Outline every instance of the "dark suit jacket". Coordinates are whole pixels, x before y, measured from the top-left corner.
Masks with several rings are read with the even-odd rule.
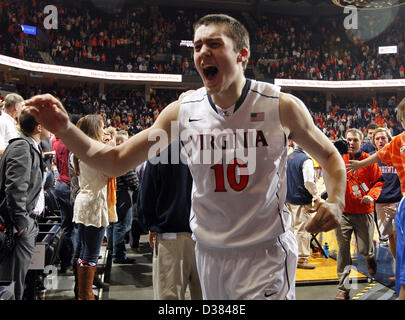
[[[153,232],[162,233],[173,233],[186,232],[191,233],[189,221],[191,206],[192,177],[189,168],[181,161],[177,164],[171,164],[171,147],[179,148],[179,140],[175,140],[168,148],[163,151],[161,155],[164,160],[166,158],[165,153],[167,153],[167,157],[169,164],[158,163],[154,165],[148,160],[146,164],[139,193],[137,204],[137,209],[138,217],[144,222],[147,229]]]
[[[0,212],[7,222],[12,222],[17,231],[24,229],[28,224],[29,215],[34,209],[42,187],[43,171],[43,163],[42,156],[36,149],[32,139],[22,135],[21,138],[12,139],[1,158],[0,165]]]

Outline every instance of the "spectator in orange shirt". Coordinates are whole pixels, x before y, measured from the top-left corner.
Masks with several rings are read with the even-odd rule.
[[[374,201],[377,200],[381,192],[384,181],[379,167],[376,163],[358,170],[357,172],[348,172],[345,199],[345,207],[343,211],[340,225],[335,229],[338,245],[337,264],[337,268],[339,279],[339,288],[338,293],[335,299],[340,300],[348,300],[350,289],[347,285],[350,271],[350,265],[352,265],[350,247],[352,233],[354,232],[357,240],[358,252],[364,256],[369,274],[372,276],[377,272],[377,263],[374,256],[374,247],[373,243],[374,227]],[[348,149],[348,153],[343,155],[343,159],[346,164],[352,159],[362,160],[370,156],[366,153],[359,150],[363,139],[363,135],[360,130],[353,128],[347,131],[346,136],[349,145]]]

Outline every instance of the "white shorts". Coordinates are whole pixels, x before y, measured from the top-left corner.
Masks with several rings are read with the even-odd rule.
[[[197,243],[196,248],[196,257],[197,267],[201,284],[204,300],[295,300],[295,278],[298,255],[298,251],[296,239],[292,231],[288,231],[275,239],[273,243],[262,247],[230,249],[217,249],[205,247]]]

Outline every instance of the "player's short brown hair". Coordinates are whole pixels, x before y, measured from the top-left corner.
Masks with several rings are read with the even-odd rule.
[[[234,48],[235,52],[239,52],[243,49],[248,49],[248,58],[250,54],[250,49],[249,34],[247,30],[243,24],[234,18],[230,16],[223,14],[209,14],[199,19],[199,20],[193,24],[194,32],[202,25],[207,26],[212,24],[223,25],[225,26],[225,34],[233,40],[234,44]],[[247,66],[248,59],[242,63],[242,65],[245,70]]]

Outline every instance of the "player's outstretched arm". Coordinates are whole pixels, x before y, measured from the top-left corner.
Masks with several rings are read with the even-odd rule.
[[[356,171],[361,168],[364,167],[371,165],[375,163],[378,163],[380,160],[378,156],[377,152],[372,155],[362,160],[349,160],[349,162],[346,166],[348,170],[348,172]]]
[[[113,147],[104,144],[91,139],[73,124],[69,120],[68,114],[60,101],[50,94],[41,95],[35,96],[24,103],[29,107],[28,111],[33,114],[39,123],[56,135],[61,138],[70,151],[83,161],[87,163],[91,166],[109,176],[113,177],[121,175],[148,159],[149,153],[149,149],[157,142],[148,138],[152,135],[157,136],[162,136],[165,132],[167,139],[160,140],[160,146],[163,148],[169,144],[171,140],[171,122],[177,120],[180,103],[179,99],[172,103],[163,110],[151,128],[142,131],[119,146]]]
[[[339,225],[341,216],[345,203],[346,173],[343,159],[336,149],[326,136],[316,127],[309,112],[303,102],[291,94],[280,93],[280,120],[288,137],[297,143],[316,159],[321,166],[328,195],[328,200],[317,205],[317,213],[314,217],[308,224],[306,228],[308,232],[313,233],[332,230]]]

